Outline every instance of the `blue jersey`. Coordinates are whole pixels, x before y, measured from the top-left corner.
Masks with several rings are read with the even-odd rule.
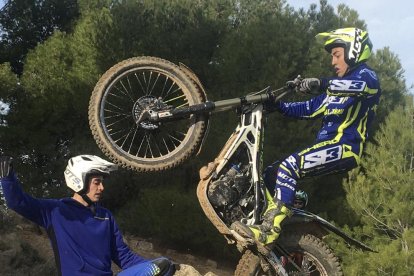
[[[8,207],[30,220],[43,227],[47,230],[54,252],[59,275],[71,276],[76,275],[112,275],[111,266],[111,260],[124,269],[136,264],[146,262],[147,260],[133,253],[124,242],[113,216],[107,209],[97,206],[95,214],[88,208],[71,198],[55,199],[35,199],[22,191],[16,176],[13,174],[0,180]]]
[[[329,141],[338,142],[343,142],[348,144],[357,145],[358,150],[357,154],[360,155],[362,150],[362,144],[368,136],[367,130],[373,118],[381,93],[379,81],[374,71],[368,67],[364,62],[342,77],[326,78],[321,79],[321,86],[322,94],[307,101],[301,102],[281,102],[278,107],[279,111],[288,116],[303,119],[310,119],[322,117],[322,126],[317,135],[317,142]]]

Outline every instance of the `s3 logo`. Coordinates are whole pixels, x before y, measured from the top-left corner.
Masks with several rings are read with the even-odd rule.
[[[344,91],[357,92],[363,92],[366,86],[366,82],[365,81],[351,80],[331,80],[330,83],[329,90],[332,91]]]
[[[321,150],[316,152],[314,152],[304,155],[304,169],[311,168],[320,165],[338,160],[340,160],[342,156],[342,146],[337,146],[330,148]]]

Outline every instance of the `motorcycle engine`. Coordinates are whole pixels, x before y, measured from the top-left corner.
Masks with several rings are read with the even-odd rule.
[[[245,215],[242,211],[242,207],[244,207],[254,198],[247,193],[251,187],[249,179],[248,172],[245,172],[237,166],[233,165],[227,172],[221,175],[218,179],[211,182],[208,189],[208,198],[213,207],[228,221],[234,221],[236,218],[245,217]]]

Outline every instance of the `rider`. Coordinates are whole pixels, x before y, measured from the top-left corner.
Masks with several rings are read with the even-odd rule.
[[[381,93],[379,81],[375,72],[364,63],[371,57],[372,45],[367,32],[357,28],[342,28],[333,31],[320,33],[315,37],[324,43],[324,48],[332,57],[332,65],[338,77],[295,79],[296,90],[303,93],[308,93],[315,89],[324,93],[307,101],[301,102],[284,102],[278,101],[270,104],[274,108],[286,116],[302,119],[322,118],[322,125],[317,135],[315,143],[308,147],[292,154],[281,163],[275,176],[275,198],[268,197],[268,206],[264,214],[262,225],[252,225],[248,227],[240,222],[234,223],[233,228],[245,236],[253,238],[266,245],[277,239],[281,230],[280,226],[285,217],[291,214],[290,208],[293,203],[297,180],[307,176],[314,176],[347,171],[359,165],[364,143],[368,136],[367,130],[373,118]]]
[[[103,182],[105,177],[109,176],[110,172],[117,169],[117,165],[92,155],[80,155],[70,159],[64,173],[66,184],[74,193],[71,198],[55,199],[36,199],[23,192],[12,166],[12,158],[4,156],[0,157],[0,180],[8,207],[16,212],[46,229],[51,242],[59,275],[113,275],[111,268],[111,260],[124,270],[119,275],[172,275],[175,271],[174,265],[166,258],[162,257],[152,260],[148,260],[132,252],[125,243],[112,214],[106,209],[98,205],[104,190]]]

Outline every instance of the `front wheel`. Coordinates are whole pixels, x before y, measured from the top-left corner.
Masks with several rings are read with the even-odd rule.
[[[283,256],[280,259],[288,275],[321,275],[326,276],[337,275],[339,276],[343,274],[339,261],[330,248],[320,239],[310,234],[291,233],[287,233],[277,242],[290,254],[287,257]],[[235,276],[251,276],[274,275],[274,274],[264,271],[261,266],[259,257],[249,250],[246,250],[241,258],[235,272]],[[293,262],[305,273],[303,274],[296,269],[292,262]]]
[[[140,116],[147,110],[167,110],[173,108],[185,107],[201,103],[206,99],[193,77],[176,65],[166,60],[153,57],[135,57],[116,64],[105,73],[96,84],[89,103],[89,122],[93,136],[101,150],[112,160],[124,167],[139,171],[158,171],[174,167],[181,163],[193,154],[198,149],[205,134],[207,117],[203,115],[192,115],[177,121],[153,123],[147,120],[142,121]]]

